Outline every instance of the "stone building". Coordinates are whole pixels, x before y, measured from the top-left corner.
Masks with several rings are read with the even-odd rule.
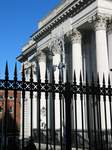
[[[65,79],[66,68],[69,72],[69,80],[72,81],[73,79],[73,73],[75,69],[76,75],[77,83],[79,83],[80,70],[83,77],[83,82],[85,81],[86,73],[87,72],[90,81],[93,72],[95,77],[99,72],[100,82],[101,82],[103,77],[103,73],[105,74],[106,82],[107,82],[108,73],[112,70],[112,1],[110,0],[62,0],[60,4],[51,12],[43,19],[38,23],[38,30],[32,34],[28,42],[22,49],[21,55],[17,57],[17,60],[25,64],[26,78],[29,79],[30,67],[32,63],[34,75],[34,82],[37,78],[38,67],[40,67],[42,83],[45,79],[45,75],[46,65],[49,73],[49,79],[52,66],[55,68],[55,79],[57,83],[58,81],[59,68],[63,73],[63,81],[67,80]],[[30,136],[29,129],[30,120],[26,118],[26,136]],[[36,104],[36,100],[34,100],[34,109],[35,117],[37,117],[35,112],[37,111]],[[26,101],[26,110],[29,109],[30,105],[29,101]],[[59,112],[58,103],[60,102],[57,102],[56,106],[57,113],[57,117]],[[59,129],[59,121],[57,118],[56,123],[56,128]],[[37,125],[34,118],[34,122],[33,124],[36,129]],[[79,116],[79,122],[78,124],[80,130],[80,124],[81,118]],[[26,116],[30,116],[28,110]],[[44,107],[44,103],[43,101],[42,107]],[[80,105],[79,108],[79,115],[80,113]],[[74,122],[73,127],[74,129]]]

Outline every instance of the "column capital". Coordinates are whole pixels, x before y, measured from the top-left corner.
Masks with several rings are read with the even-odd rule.
[[[67,33],[67,37],[68,35],[70,37],[72,42],[75,43],[80,43],[81,41],[81,37],[82,39],[81,33],[76,29],[75,29],[71,30],[71,31]]]
[[[46,62],[46,54],[44,52],[40,52],[37,56],[38,58],[38,62]]]
[[[53,36],[49,44],[49,48],[53,55],[57,54],[61,54],[64,48],[64,38],[62,37],[55,36],[54,38]]]
[[[112,22],[108,24],[108,30],[107,28],[108,32],[112,33]]]
[[[95,28],[96,32],[98,30],[106,30],[107,24],[107,18],[103,16],[98,15],[96,18],[95,24]]]
[[[94,25],[94,27],[95,31],[100,30],[106,30],[107,26],[107,20],[108,22],[110,20],[110,16],[109,16],[102,14],[95,14],[95,15],[88,19],[89,24],[90,23],[93,23]]]

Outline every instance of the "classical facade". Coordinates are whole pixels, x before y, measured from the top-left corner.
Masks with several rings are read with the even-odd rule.
[[[63,81],[66,81],[65,74],[66,70],[70,71],[69,72],[69,80],[72,81],[73,79],[73,73],[75,69],[77,82],[78,84],[79,82],[80,71],[83,77],[83,81],[85,81],[86,73],[88,74],[89,81],[93,72],[95,77],[99,72],[100,81],[101,83],[104,73],[107,80],[108,75],[112,69],[112,0],[65,0],[60,3],[60,5],[56,8],[42,20],[39,22],[38,27],[39,29],[34,33],[32,35],[28,42],[22,49],[21,55],[17,57],[17,60],[25,64],[26,76],[28,80],[29,78],[30,66],[33,66],[34,77],[34,81],[38,80],[37,79],[38,67],[40,67],[42,83],[45,79],[45,71],[47,66],[49,74],[49,79],[52,66],[55,68],[55,79],[57,83],[58,81],[59,68],[63,73]],[[26,118],[26,125],[27,123],[26,129],[27,137],[29,134],[29,128],[30,120]],[[30,110],[30,104],[28,100],[24,103],[26,103],[26,110]],[[35,98],[34,103],[34,113],[36,116],[36,100]],[[34,122],[33,124],[34,128],[38,127],[34,118]],[[57,130],[59,122],[57,118],[56,125]],[[43,100],[43,104],[41,104],[43,111],[44,109],[44,100]],[[58,115],[59,110],[57,101],[57,115]],[[26,116],[29,115],[29,111],[27,111]],[[78,126],[80,129],[80,120]],[[44,99],[44,93],[43,95],[43,99]],[[58,94],[57,97],[58,100]],[[49,114],[50,117],[50,111]],[[41,127],[44,128],[44,126]]]

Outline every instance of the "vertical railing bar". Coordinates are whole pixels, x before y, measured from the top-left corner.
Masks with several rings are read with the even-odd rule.
[[[93,109],[94,123],[94,135],[95,133],[94,140],[94,144],[95,150],[97,150],[97,141],[98,143],[97,139],[96,128],[96,117],[95,104],[95,90],[94,77],[92,72],[92,81],[91,85],[92,89],[92,93],[93,105]]]
[[[82,76],[80,71],[80,95],[81,105],[81,109],[82,123],[82,132],[83,146],[83,150],[85,149],[84,136],[84,123],[83,110],[83,98],[82,87],[83,89],[82,84]]]
[[[111,141],[112,139],[112,111],[111,98],[111,89],[110,78],[110,74],[108,77],[108,93],[109,101],[110,113],[110,119],[111,131]],[[112,143],[111,144],[112,146]]]
[[[77,132],[77,90],[76,79],[76,75],[74,70],[74,94],[75,108],[75,134],[76,146],[76,150],[78,150],[78,145]]]
[[[38,133],[37,131],[38,135],[38,142],[39,142],[38,146],[39,150],[41,150],[41,127],[40,129],[41,116],[39,115],[41,115],[40,111],[42,111],[40,109],[41,105],[40,107],[41,93],[41,81],[40,72],[40,68],[38,68],[38,82],[37,85],[38,83],[37,87],[38,85],[37,93],[37,101],[38,113],[37,117],[38,116],[37,118],[38,130],[37,129]]]
[[[22,110],[22,150],[24,150],[24,148],[25,144],[24,146],[25,142],[24,139],[25,141],[24,137],[25,138],[24,132],[25,124],[24,118],[25,120],[25,113],[24,115],[25,111],[25,84],[24,86],[25,82],[25,74],[24,65],[23,63],[22,72],[22,103],[23,101]]]
[[[32,134],[33,130],[32,132],[33,128],[33,88],[32,90],[33,77],[32,67],[31,65],[30,78],[30,93],[31,107],[31,126],[30,130],[31,134],[31,143],[33,140],[33,132]]]
[[[106,90],[105,92],[106,88],[105,83],[105,78],[103,73],[103,95],[104,103],[104,107],[105,121],[105,125],[106,139],[106,149],[108,150],[108,137],[107,124],[107,115],[106,111],[107,113],[106,108]]]
[[[52,72],[52,87],[53,85],[52,90],[53,90],[52,93],[53,107],[53,140],[54,150],[55,150],[55,143],[56,145],[55,140],[55,86],[54,88],[55,84],[54,73],[54,69]]]
[[[59,94],[60,108],[60,142],[61,150],[62,150],[62,95],[61,91],[62,83],[62,77],[61,72],[62,74],[61,69],[59,69]]]
[[[40,104],[41,94],[39,90],[38,92],[38,114],[39,112],[38,118],[39,116],[38,121],[38,134],[39,146],[39,150],[41,150],[41,132],[40,129],[41,131],[40,126],[40,117],[41,119],[40,114]]]
[[[98,115],[98,122],[99,122],[99,131],[98,134],[99,134],[99,138],[101,142],[99,145],[101,145],[101,148],[103,150],[103,141],[102,141],[102,126],[101,126],[101,106],[100,106],[100,101],[102,101],[100,100],[100,83],[99,83],[99,75],[97,76],[97,96],[98,96],[98,110],[97,110],[98,112],[97,112],[98,114],[97,115]],[[100,132],[100,133],[99,133]]]
[[[5,131],[4,138],[4,149],[6,150],[7,148],[7,118],[8,120],[7,115],[7,111],[9,110],[7,110],[8,96],[8,82],[9,78],[8,73],[8,65],[6,61],[5,77],[5,115],[4,122],[5,120],[4,129],[4,133]]]
[[[46,68],[46,72],[45,79],[46,88],[45,91],[46,89],[45,93],[46,105],[46,150],[48,150],[48,77],[47,70]]]
[[[64,142],[65,138],[65,107],[64,102],[65,104],[64,99],[63,97],[62,99],[62,106],[63,110],[62,119],[63,123],[62,121],[63,125],[63,139],[62,143],[63,141],[63,147],[65,144],[65,140]]]
[[[62,100],[61,102],[62,98],[62,94],[60,92],[59,96],[60,104],[60,142],[61,150],[62,150]]]
[[[16,145],[16,133],[17,135],[16,130],[16,111],[17,97],[17,88],[16,90],[17,86],[16,84],[17,80],[17,65],[15,64],[14,77],[14,145]]]
[[[71,85],[69,81],[68,80],[68,73],[67,71],[66,78],[65,89],[64,94],[65,100],[66,114],[66,150],[71,150],[72,149],[71,136],[71,100],[73,96],[73,93],[71,89]]]
[[[87,72],[86,74],[86,93],[87,107],[87,118],[88,132],[89,146],[89,150],[91,150],[91,138],[90,125],[90,113],[89,108],[90,110],[89,105],[90,107],[89,102],[89,86]]]
[[[98,143],[98,149],[100,144],[101,146],[99,147],[102,147],[101,143],[100,130],[100,119],[99,115],[100,117],[99,112],[99,97],[98,92],[99,88],[98,90],[98,86],[97,84],[97,88],[96,99],[96,106],[97,120],[97,129]]]
[[[48,150],[48,93],[47,91],[45,97],[46,95],[46,150]]]
[[[53,138],[54,150],[55,150],[56,145],[55,134],[55,93],[54,91],[52,96],[53,100]]]
[[[55,140],[55,92],[52,93],[53,103],[53,140],[54,150],[55,150],[55,143],[56,145]]]

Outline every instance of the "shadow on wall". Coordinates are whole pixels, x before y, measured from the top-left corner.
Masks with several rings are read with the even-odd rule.
[[[5,137],[5,129],[7,129],[6,131],[6,135],[7,141],[6,139],[7,146],[7,150],[19,150],[19,130],[17,125],[14,120],[13,116],[14,114],[10,112],[4,113],[6,114],[2,113],[2,115],[0,117],[0,150],[5,150],[5,139],[4,141]],[[5,123],[6,121],[6,125]]]

